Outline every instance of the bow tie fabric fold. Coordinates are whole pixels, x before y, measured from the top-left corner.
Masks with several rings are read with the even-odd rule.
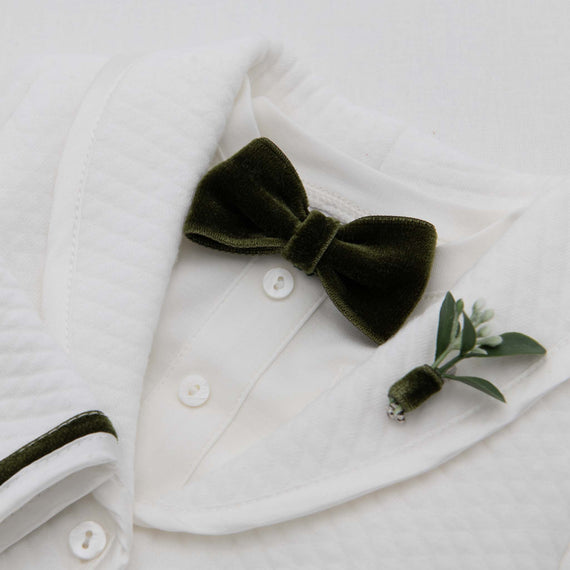
[[[198,185],[184,225],[185,236],[197,243],[223,251],[246,254],[279,254],[308,275],[316,275],[336,307],[357,327],[377,344],[381,344],[396,333],[419,301],[427,284],[435,252],[436,232],[432,224],[415,218],[392,216],[367,216],[345,224],[316,210],[310,210],[305,189],[293,165],[280,149],[268,138],[258,138],[207,172]]]

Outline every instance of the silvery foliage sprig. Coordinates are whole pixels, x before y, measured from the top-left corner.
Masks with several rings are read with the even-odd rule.
[[[544,347],[530,337],[518,332],[508,332],[498,335],[493,333],[490,323],[494,316],[494,311],[486,306],[484,298],[477,300],[472,306],[470,316],[466,313],[463,299],[455,300],[451,292],[447,292],[440,310],[434,363],[416,368],[391,386],[389,394],[388,416],[398,421],[404,421],[406,413],[416,408],[441,388],[446,380],[459,381],[503,402],[507,402],[500,390],[490,381],[480,377],[456,375],[456,365],[463,360],[470,358],[484,358],[523,355],[541,355],[546,353]]]

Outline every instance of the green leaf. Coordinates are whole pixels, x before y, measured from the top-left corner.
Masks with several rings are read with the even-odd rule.
[[[439,322],[437,334],[436,352],[435,356],[436,360],[445,350],[449,345],[451,341],[452,331],[456,316],[455,308],[456,306],[452,293],[448,291],[441,306],[439,317]]]
[[[477,336],[474,326],[469,318],[466,313],[463,313],[463,323],[464,321],[463,331],[461,339],[461,354],[464,354],[474,348],[476,342]]]
[[[546,349],[535,340],[521,333],[513,332],[509,332],[499,335],[503,338],[502,343],[494,347],[486,346],[484,347],[487,352],[487,357],[494,357],[531,354],[539,355],[546,354]]]
[[[504,397],[497,387],[490,382],[482,378],[469,376],[462,376],[444,375],[444,377],[461,382],[479,390],[490,396],[491,396],[503,402],[507,402]]]

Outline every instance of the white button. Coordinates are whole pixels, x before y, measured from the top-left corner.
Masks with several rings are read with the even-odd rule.
[[[69,545],[74,555],[80,559],[85,560],[90,560],[96,558],[105,548],[107,540],[104,529],[97,523],[93,521],[85,521],[76,526],[69,534]]]
[[[263,279],[263,287],[266,293],[270,298],[277,299],[283,299],[290,295],[294,288],[294,279],[289,270],[279,267],[268,270]]]
[[[185,405],[192,407],[200,406],[208,400],[210,393],[210,387],[208,382],[201,375],[189,375],[180,382],[178,394],[180,401]]]

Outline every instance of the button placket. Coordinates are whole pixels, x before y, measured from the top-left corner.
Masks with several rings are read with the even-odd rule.
[[[143,403],[137,449],[137,472],[142,475],[137,480],[140,496],[185,484],[234,417],[263,372],[325,298],[320,282],[297,271],[295,276],[272,260],[262,256],[252,261],[208,320],[169,369],[166,377]],[[192,382],[195,375],[217,388],[209,394],[208,403],[196,414],[182,405],[201,394],[202,382]],[[161,466],[156,468],[156,456],[161,456]],[[177,467],[168,469],[162,465],[171,465]],[[177,406],[172,406],[173,399],[177,400]],[[163,444],[168,439],[169,447]]]

